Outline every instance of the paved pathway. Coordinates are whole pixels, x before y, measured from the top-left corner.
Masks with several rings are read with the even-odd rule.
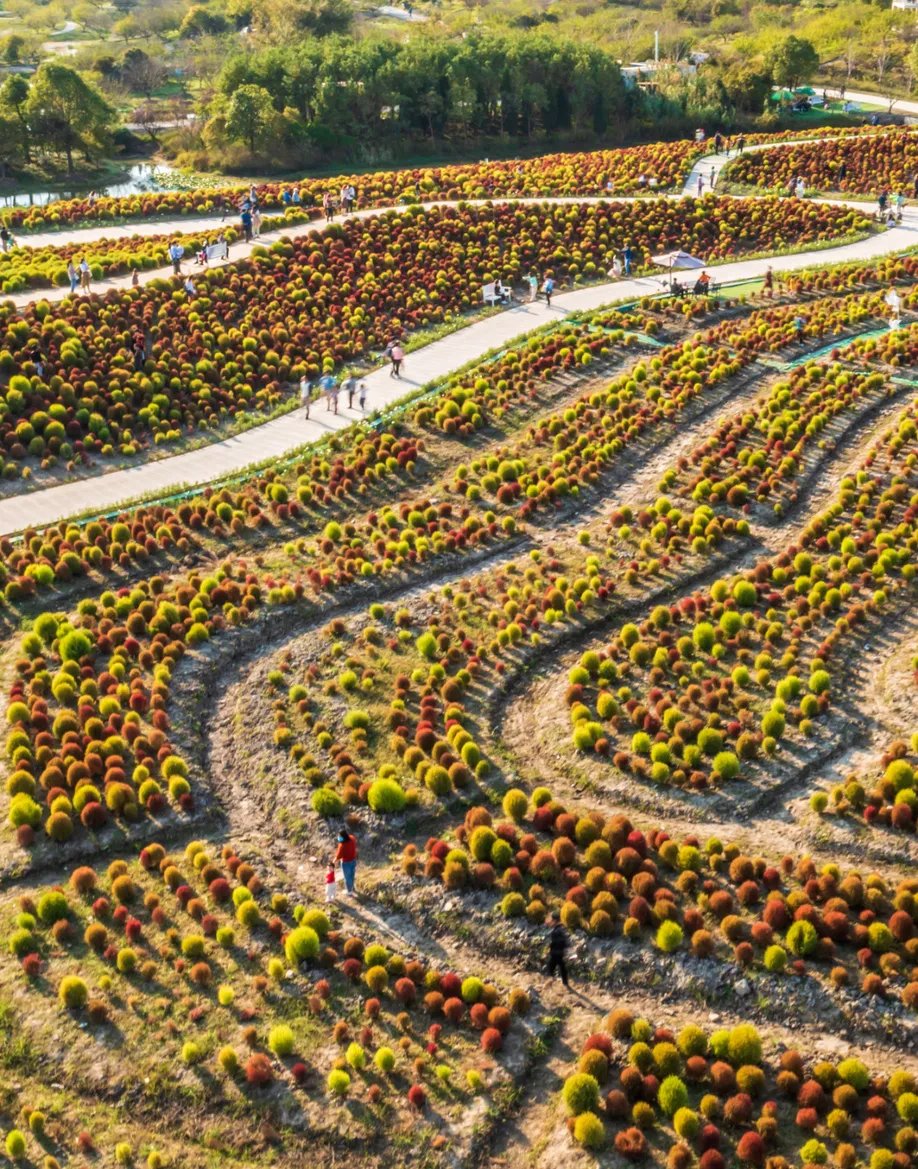
[[[99,513],[109,512],[128,500],[155,492],[163,495],[236,473],[255,463],[278,458],[360,418],[359,410],[342,407],[338,417],[325,410],[324,404],[314,404],[309,421],[301,409],[193,451],[10,498],[0,501],[0,534],[10,534],[31,526],[40,527],[90,508]],[[468,326],[407,356],[402,380],[390,378],[388,368],[377,369],[367,376],[368,409],[381,409],[428,382],[445,379],[453,371],[553,320],[561,320],[567,313],[659,293],[662,285],[658,278],[645,277],[586,287],[555,297],[550,310],[542,301],[520,305]],[[717,278],[724,283],[761,277],[770,265],[775,272],[789,272],[813,265],[873,259],[918,245],[918,219],[896,228],[850,244],[823,250],[758,260],[743,260],[716,267]]]

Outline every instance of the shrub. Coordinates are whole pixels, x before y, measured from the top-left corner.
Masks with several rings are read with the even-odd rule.
[[[768,947],[765,951],[763,957],[763,962],[767,970],[778,973],[782,972],[786,968],[787,962],[787,952],[779,945],[775,944]]]
[[[295,1043],[295,1039],[293,1031],[288,1025],[279,1024],[271,1028],[268,1039],[268,1048],[279,1057],[286,1057],[293,1053]]]
[[[37,915],[44,925],[50,926],[68,916],[69,908],[65,895],[57,890],[52,890],[42,895],[38,902],[37,909]]]
[[[237,1073],[239,1068],[239,1063],[238,1056],[235,1050],[232,1046],[227,1045],[220,1049],[217,1057],[217,1061],[221,1069],[228,1075],[233,1075]]]
[[[681,1107],[676,1112],[673,1118],[673,1129],[679,1137],[687,1141],[694,1141],[697,1137],[700,1130],[700,1120],[698,1114],[689,1107]]]
[[[896,1102],[896,1106],[898,1114],[902,1120],[908,1124],[913,1125],[918,1121],[918,1095],[910,1091],[900,1094]]]
[[[828,1159],[828,1152],[825,1145],[821,1142],[815,1139],[811,1139],[804,1144],[800,1150],[800,1158],[803,1163],[818,1164],[825,1164]]]
[[[843,1082],[852,1086],[859,1092],[865,1092],[870,1083],[870,1074],[865,1065],[860,1060],[851,1057],[840,1062],[837,1068],[838,1076]]]
[[[503,812],[508,818],[516,822],[521,822],[525,817],[529,804],[528,798],[524,792],[518,789],[510,789],[505,793],[502,803]]]
[[[800,920],[793,923],[788,930],[786,936],[786,946],[796,957],[805,957],[814,952],[818,945],[819,938],[816,929],[809,921]]]
[[[80,978],[72,975],[63,977],[59,985],[58,992],[59,1000],[62,1006],[68,1009],[79,1009],[86,1005],[88,997],[88,989],[86,983]]]
[[[392,779],[377,779],[370,787],[367,794],[367,801],[372,810],[381,813],[392,814],[400,812],[404,809],[407,801],[406,793],[399,783]]]
[[[364,1048],[359,1043],[353,1042],[348,1045],[345,1055],[345,1058],[350,1067],[358,1071],[364,1069],[366,1065],[366,1053]]]
[[[378,1049],[374,1056],[374,1064],[379,1071],[385,1074],[391,1073],[395,1066],[395,1054],[391,1048],[384,1046]]]
[[[578,1116],[586,1112],[597,1110],[599,1103],[599,1085],[595,1078],[585,1073],[574,1073],[565,1080],[562,1090],[562,1098],[569,1115]]]
[[[304,961],[314,959],[318,956],[320,949],[320,940],[318,934],[312,929],[307,926],[299,926],[290,932],[285,942],[285,954],[289,963],[296,968]]]
[[[476,977],[468,977],[461,982],[461,996],[464,1002],[471,1004],[480,1001],[484,993],[484,983]]]
[[[14,1161],[20,1160],[25,1156],[26,1150],[26,1141],[23,1133],[18,1130],[14,1129],[7,1134],[5,1144],[6,1152],[10,1159]]]
[[[322,817],[331,818],[342,815],[345,807],[342,797],[332,788],[326,786],[315,789],[311,799],[312,810]]]
[[[680,1109],[685,1108],[688,1104],[688,1091],[683,1081],[677,1076],[671,1075],[666,1077],[660,1085],[658,1092],[658,1101],[661,1108],[667,1116],[672,1116]]]
[[[182,1062],[189,1066],[194,1066],[201,1062],[204,1054],[202,1049],[199,1044],[193,1041],[186,1041],[181,1048],[181,1056]]]
[[[668,920],[661,923],[656,936],[656,943],[659,949],[665,953],[672,953],[681,946],[684,936],[682,928],[674,921]]]
[[[749,1065],[756,1065],[760,1063],[762,1056],[762,1043],[756,1028],[751,1024],[740,1024],[732,1029],[729,1034],[727,1051],[728,1057],[734,1066]]]
[[[574,1126],[574,1139],[583,1147],[593,1150],[599,1149],[605,1144],[605,1128],[601,1119],[594,1112],[586,1112],[580,1114],[576,1119]]]
[[[247,1060],[245,1066],[245,1076],[248,1083],[254,1086],[265,1086],[273,1082],[274,1074],[270,1059],[264,1053],[255,1052]]]

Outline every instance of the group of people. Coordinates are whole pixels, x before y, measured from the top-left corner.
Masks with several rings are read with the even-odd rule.
[[[893,227],[901,223],[906,202],[906,197],[901,191],[893,195],[888,189],[884,188],[877,197],[877,221],[888,227]]]
[[[366,382],[350,375],[339,385],[335,376],[331,373],[326,373],[315,382],[311,381],[304,375],[300,380],[300,402],[305,411],[305,418],[309,420],[314,391],[317,386],[326,401],[326,411],[338,414],[339,398],[342,393],[346,396],[348,409],[352,408],[356,396],[361,412],[365,412],[368,391]]]
[[[744,153],[746,143],[745,136],[741,134],[737,136],[733,142],[725,135],[718,131],[714,136],[714,153],[717,155],[724,153],[729,157],[732,149],[738,154]]]
[[[353,184],[348,182],[342,185],[337,197],[330,190],[323,193],[322,204],[326,222],[332,222],[339,208],[346,215],[352,211],[357,201],[357,191]]]
[[[71,295],[75,294],[78,288],[87,296],[91,290],[92,275],[90,265],[85,257],[75,264],[72,256],[68,261],[66,269]]]

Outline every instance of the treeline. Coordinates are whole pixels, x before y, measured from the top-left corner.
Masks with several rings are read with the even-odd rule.
[[[235,144],[263,155],[307,162],[306,157],[393,157],[422,142],[440,147],[487,138],[540,141],[551,138],[623,140],[640,109],[640,93],[626,89],[618,63],[604,49],[549,35],[474,36],[449,41],[416,36],[404,42],[370,39],[357,41],[334,37],[232,56],[220,73],[204,139],[212,158],[217,147]]]

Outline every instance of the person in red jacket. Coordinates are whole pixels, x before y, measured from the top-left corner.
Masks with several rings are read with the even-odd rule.
[[[346,891],[351,894],[356,893],[355,880],[357,861],[357,842],[355,836],[342,827],[337,836],[338,846],[334,859],[341,864]]]

